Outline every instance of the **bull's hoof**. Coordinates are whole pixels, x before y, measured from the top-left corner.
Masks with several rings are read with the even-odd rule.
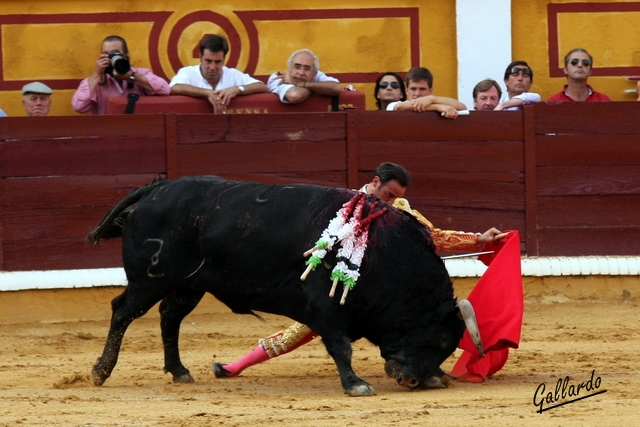
[[[422,388],[426,389],[445,388],[446,388],[446,386],[441,380],[441,379],[435,376],[431,376],[426,380],[422,386]]]
[[[213,371],[216,378],[223,378],[232,377],[231,372],[230,372],[223,367],[225,366],[219,363],[213,363],[212,366]]]
[[[96,371],[92,370],[91,373],[91,377],[92,381],[95,386],[99,386],[103,385],[106,380],[106,378],[101,377]]]
[[[97,368],[97,365],[94,365],[91,371],[91,378],[92,382],[95,386],[99,386],[103,385],[106,380],[109,376],[99,372]]]
[[[190,373],[185,373],[187,374],[177,375],[173,375],[173,382],[176,383],[182,383],[186,384],[189,383],[193,383],[195,382],[193,378]]]
[[[372,396],[377,394],[374,388],[368,384],[361,384],[353,386],[346,390],[346,393],[350,396],[354,397],[361,396]]]
[[[421,388],[426,389],[441,388],[445,388],[449,387],[456,378],[445,372],[440,369],[437,369],[432,376],[427,379],[422,385],[421,383]]]

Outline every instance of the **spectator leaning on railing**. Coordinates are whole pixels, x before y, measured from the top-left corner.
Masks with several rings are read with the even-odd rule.
[[[257,93],[268,92],[265,84],[247,74],[236,69],[224,66],[226,56],[229,51],[228,41],[225,37],[218,35],[208,35],[200,43],[200,64],[181,68],[173,78],[170,83],[172,95],[183,95],[206,99],[212,104],[214,113],[226,113],[227,106],[234,97]]]
[[[507,67],[504,74],[504,82],[507,90],[503,95],[499,103],[495,109],[497,111],[506,110],[517,110],[521,109],[523,105],[541,101],[540,95],[529,91],[533,81],[533,71],[525,61],[513,61]]]
[[[311,51],[307,49],[301,49],[293,53],[287,61],[288,69],[287,73],[277,72],[269,77],[267,85],[270,92],[277,94],[282,102],[294,104],[302,102],[308,98],[314,93],[323,95],[336,96],[341,93],[342,88],[338,80],[325,74],[319,70],[319,61],[317,56]]]
[[[406,101],[392,102],[387,106],[387,110],[392,111],[413,111],[417,112],[434,111],[440,112],[443,117],[450,119],[455,119],[458,115],[458,111],[462,110],[466,110],[466,106],[462,103],[454,99],[450,98],[432,95],[433,89],[433,75],[429,70],[423,67],[414,67],[407,73],[406,78],[407,94],[410,99]]]

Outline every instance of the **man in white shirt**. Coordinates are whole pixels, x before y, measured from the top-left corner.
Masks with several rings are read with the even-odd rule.
[[[323,95],[336,96],[341,93],[342,88],[338,80],[325,74],[319,70],[319,61],[316,55],[311,51],[307,49],[302,49],[293,53],[287,62],[288,69],[287,73],[276,72],[269,77],[267,85],[270,92],[277,94],[282,102],[294,104],[302,102],[308,98],[314,93]]]
[[[182,67],[170,82],[171,95],[183,95],[208,99],[213,107],[214,113],[224,113],[231,100],[236,96],[267,92],[266,84],[236,69],[224,66],[225,57],[229,50],[228,40],[223,36],[217,35],[209,35],[203,39],[200,45],[201,56],[199,65]]]
[[[533,82],[533,71],[525,61],[514,61],[506,68],[504,76],[504,82],[507,90],[503,95],[498,106],[493,110],[497,111],[517,110],[528,104],[541,101],[540,95],[536,93],[528,92]]]

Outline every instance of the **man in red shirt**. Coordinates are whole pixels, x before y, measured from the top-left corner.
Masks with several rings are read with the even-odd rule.
[[[568,80],[568,84],[564,86],[562,91],[550,97],[546,102],[568,102],[572,101],[583,102],[604,102],[611,101],[607,95],[595,91],[592,87],[587,84],[587,80],[591,73],[593,65],[593,58],[585,49],[577,48],[570,51],[564,58],[564,72]]]

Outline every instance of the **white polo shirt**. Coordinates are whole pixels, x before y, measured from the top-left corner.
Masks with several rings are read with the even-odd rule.
[[[273,73],[269,78],[267,84],[269,91],[278,95],[282,103],[288,103],[290,102],[285,98],[286,92],[295,85],[282,83],[282,77],[278,77],[278,73]],[[339,81],[335,78],[328,76],[324,73],[318,70],[314,78],[310,81],[315,82],[332,82],[339,83]]]
[[[200,71],[200,65],[182,67],[172,79],[170,83],[170,87],[179,84],[186,84],[200,88],[213,90],[213,88],[209,83],[202,75]],[[215,90],[220,90],[241,85],[247,85],[260,82],[260,81],[236,69],[223,66],[221,78],[216,86]]]

